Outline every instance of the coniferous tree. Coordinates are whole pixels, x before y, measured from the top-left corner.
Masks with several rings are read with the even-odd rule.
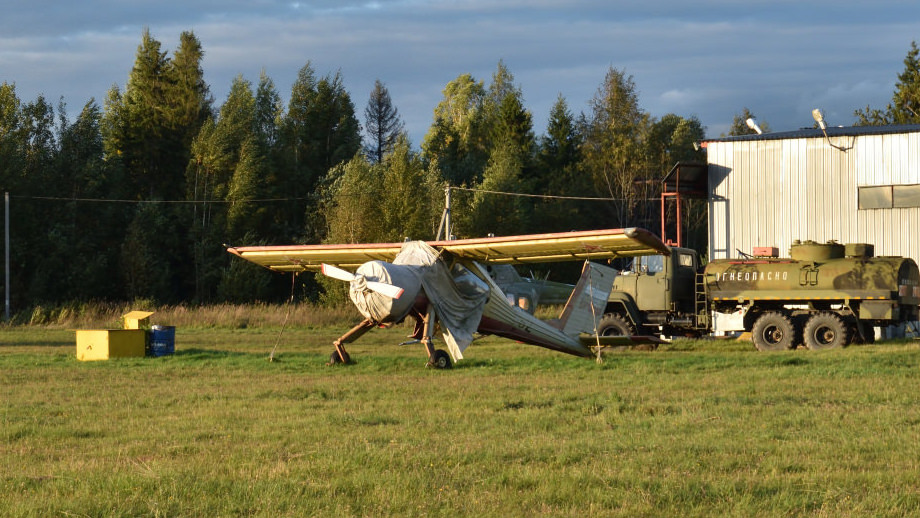
[[[265,153],[259,127],[256,102],[251,83],[238,75],[234,80],[227,98],[221,108],[216,122],[209,121],[201,130],[192,147],[194,160],[190,164],[187,175],[190,179],[189,198],[195,200],[191,227],[195,244],[195,294],[199,300],[208,299],[213,295],[225,272],[218,267],[224,260],[221,242],[239,243],[242,238],[264,228],[257,219],[265,214],[250,202],[260,196],[265,165]],[[224,293],[229,293],[230,286],[223,286]]]
[[[266,74],[264,70],[261,73],[259,83],[257,87],[255,103],[256,105],[256,124],[259,135],[264,144],[268,147],[274,146],[278,139],[279,123],[283,114],[283,106],[280,95],[276,90],[274,83]]]
[[[45,299],[58,302],[76,300],[112,300],[122,296],[120,282],[110,273],[118,270],[118,251],[123,235],[123,225],[128,213],[125,206],[121,204],[76,201],[83,198],[96,199],[117,199],[124,196],[122,179],[118,167],[111,167],[103,158],[102,136],[100,129],[101,111],[94,101],[89,101],[73,124],[68,124],[65,117],[59,127],[60,149],[54,166],[61,189],[60,195],[69,197],[73,200],[59,205],[60,215],[46,219],[47,231],[46,236],[54,236],[52,245],[41,257],[33,272],[37,283],[33,282],[33,287],[41,286],[40,291],[46,294]]]
[[[165,136],[168,126],[166,121],[167,87],[168,59],[165,52],[161,50],[161,43],[151,36],[149,30],[145,29],[137,52],[136,59],[123,95],[125,139],[121,147],[124,161],[134,183],[136,195],[143,198],[172,198],[170,188],[175,186],[175,174],[164,170],[164,159],[169,163]]]
[[[179,48],[172,59],[168,58],[160,43],[145,28],[135,62],[123,95],[116,92],[110,95],[106,118],[117,116],[123,120],[106,122],[104,134],[114,137],[116,141],[106,145],[107,150],[115,150],[132,181],[134,197],[144,200],[170,200],[182,197],[186,191],[188,166],[192,139],[209,115],[210,98],[201,73],[200,63],[203,53],[197,40],[192,33],[183,33]],[[142,251],[171,246],[174,240],[191,245],[178,247],[164,259],[150,257],[149,267],[160,269],[150,274],[157,279],[157,286],[169,286],[177,291],[167,296],[172,300],[183,298],[195,284],[192,251],[200,243],[188,235],[190,212],[187,207],[159,205],[136,210],[135,217],[138,221],[130,225],[123,250]],[[137,279],[138,260],[124,255],[125,279]],[[151,292],[159,291],[157,298],[166,296],[164,291],[151,284]],[[154,226],[147,226],[145,232],[139,228],[140,222]],[[148,239],[146,243],[131,243],[136,239]],[[135,293],[142,288],[134,282]],[[152,214],[158,207],[160,214]]]
[[[856,125],[920,124],[920,49],[915,41],[911,41],[911,46],[904,60],[904,69],[898,76],[891,102],[884,111],[879,109],[872,109],[868,106],[863,110],[857,110],[854,114],[857,118]]]
[[[582,138],[575,120],[564,98],[560,94],[551,109],[546,132],[541,138],[536,160],[537,173],[535,178],[534,189],[535,193],[564,197],[587,197],[595,195],[590,178],[580,167]],[[590,228],[593,210],[598,206],[581,200],[561,200],[545,199],[536,205],[534,217],[543,231],[560,231]]]
[[[401,241],[407,239],[418,239],[429,240],[435,237],[437,223],[441,213],[440,207],[435,205],[443,198],[443,189],[441,180],[436,168],[427,168],[421,158],[412,151],[407,136],[401,136],[397,141],[392,151],[384,156],[381,213],[385,226],[384,236],[387,241]]]
[[[399,116],[398,111],[393,105],[388,90],[378,78],[375,83],[365,110],[365,130],[367,134],[367,143],[364,151],[372,162],[381,163],[385,154],[393,150],[398,138],[404,133],[404,125]]]
[[[287,228],[293,239],[315,242],[323,240],[326,225],[317,209],[318,199],[316,195],[317,187],[332,167],[351,159],[360,148],[360,136],[359,127],[350,97],[343,87],[341,75],[328,76],[317,81],[312,67],[308,62],[300,71],[293,87],[288,109],[282,124],[283,168],[292,173],[281,183],[287,187],[288,197],[305,199],[289,206],[286,220],[294,225]]]
[[[770,132],[770,126],[765,122],[757,121],[756,116],[746,107],[744,107],[741,113],[733,116],[733,119],[727,135],[731,136],[754,135],[758,134],[756,130],[748,126],[747,121],[748,119],[752,119],[756,121],[758,126],[762,132],[766,133]],[[726,136],[724,133],[722,136]]]

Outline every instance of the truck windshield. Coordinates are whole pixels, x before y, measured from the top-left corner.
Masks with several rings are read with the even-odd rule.
[[[635,271],[642,273],[655,273],[663,271],[664,267],[664,257],[660,255],[654,255],[650,256],[644,256],[637,258],[638,260],[633,263]]]

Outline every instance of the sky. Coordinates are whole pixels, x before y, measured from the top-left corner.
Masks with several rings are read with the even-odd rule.
[[[467,72],[488,86],[500,60],[510,70],[532,115],[536,135],[545,133],[549,111],[561,94],[574,114],[585,113],[611,67],[631,75],[638,92],[640,108],[657,119],[669,113],[700,118],[709,138],[722,135],[745,106],[774,132],[813,126],[812,108],[821,108],[829,125],[852,125],[856,109],[886,107],[912,41],[920,39],[920,2],[887,0],[716,0],[574,1],[552,0],[330,0],[313,1],[235,0],[160,0],[156,2],[113,0],[36,0],[6,5],[0,18],[0,82],[14,83],[18,98],[27,103],[42,95],[54,104],[63,97],[71,120],[91,98],[101,105],[113,84],[124,89],[145,27],[171,55],[183,31],[194,31],[205,51],[202,67],[217,107],[224,102],[234,78],[240,75],[256,85],[263,69],[286,102],[298,71],[309,62],[319,77],[341,73],[360,122],[376,79],[383,81],[416,148],[432,123],[432,115],[448,82]]]

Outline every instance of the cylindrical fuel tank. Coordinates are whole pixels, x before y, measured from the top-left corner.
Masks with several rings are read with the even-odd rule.
[[[872,245],[859,244],[843,245],[834,242],[823,244],[811,242],[796,243],[791,247],[790,258],[725,259],[711,261],[705,268],[706,295],[711,301],[778,300],[895,300],[901,304],[916,306],[920,301],[920,271],[913,259],[900,257],[872,257]]]

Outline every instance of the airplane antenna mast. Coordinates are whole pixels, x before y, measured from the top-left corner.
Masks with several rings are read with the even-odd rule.
[[[451,186],[448,184],[445,188],[445,208],[443,212],[436,239],[441,240],[439,239],[450,240],[451,238],[451,220],[450,216],[451,198]]]

